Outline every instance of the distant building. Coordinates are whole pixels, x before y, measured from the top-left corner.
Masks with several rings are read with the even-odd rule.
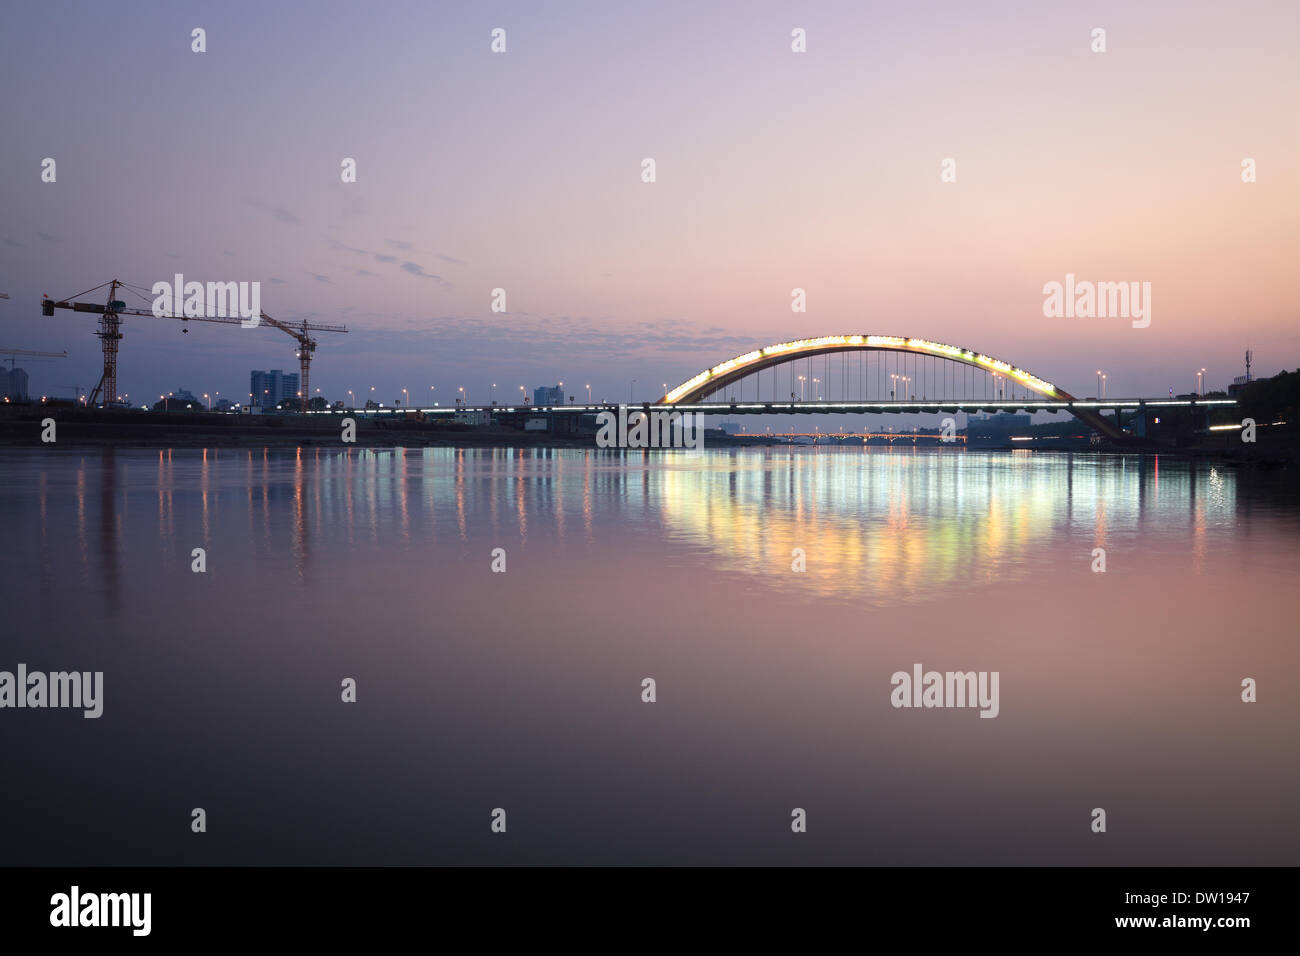
[[[538,387],[534,389],[534,400],[533,404],[536,406],[559,405],[564,404],[564,391],[562,387],[557,385],[553,387]]]
[[[206,411],[206,402],[187,390],[179,387],[175,391],[154,403],[154,410],[171,411]]]
[[[297,401],[299,388],[299,375],[295,373],[284,373],[276,368],[269,371],[254,370],[250,374],[250,383],[251,403],[264,408],[286,403],[292,404]]]
[[[738,423],[732,422],[723,422],[719,424],[718,429],[726,435],[736,435],[740,433],[741,427]]]
[[[978,427],[995,430],[1006,430],[1024,428],[1028,428],[1032,422],[1031,416],[1007,413],[996,413],[983,416],[975,416],[969,417],[967,427],[973,429]]]
[[[1009,443],[1014,434],[1018,434],[1022,436],[1028,434],[1032,421],[1031,416],[1006,413],[999,413],[983,416],[968,416],[966,430],[968,446]]]
[[[23,368],[15,368],[11,370],[0,370],[0,398],[8,398],[12,401],[26,401],[28,397],[28,389],[29,381],[28,374]]]
[[[1227,390],[1227,394],[1232,398],[1240,398],[1248,385],[1261,381],[1268,381],[1267,377],[1263,378],[1252,376],[1237,376]]]

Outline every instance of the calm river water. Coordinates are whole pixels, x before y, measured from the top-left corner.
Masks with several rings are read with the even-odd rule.
[[[1300,556],[1300,497],[1288,476],[1174,458],[822,447],[625,455],[579,450],[0,450],[0,671],[103,671],[103,717],[85,720],[79,710],[0,708],[5,785],[0,788],[0,864],[844,863],[863,864],[1293,864],[1300,862],[1300,674],[1295,605]],[[934,669],[1000,673],[997,719],[968,708],[893,708],[891,674]],[[206,810],[207,833],[191,833],[191,809]],[[1242,679],[1256,679],[1258,702],[1242,702]],[[1107,832],[1092,833],[1092,809],[1106,809]],[[807,833],[791,833],[793,809],[806,811]],[[506,810],[506,834],[491,832],[493,809]],[[356,680],[356,703],[341,701],[343,679]],[[642,702],[643,678],[654,678],[656,701]],[[194,548],[204,549],[206,572],[193,572]]]

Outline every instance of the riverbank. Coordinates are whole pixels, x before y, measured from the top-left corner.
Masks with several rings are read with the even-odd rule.
[[[49,443],[41,439],[52,419],[54,444],[66,447],[156,447],[189,448],[220,447],[278,448],[339,446],[343,444],[342,418],[335,416],[243,415],[197,412],[159,412],[136,410],[93,410],[58,404],[53,405],[0,407],[0,447],[30,447]],[[479,426],[447,421],[426,421],[413,417],[356,417],[352,445],[359,447],[428,447],[593,448],[594,433],[531,431],[502,426]],[[1226,432],[1174,447],[1136,439],[1124,444],[1108,442],[1097,445],[1059,445],[1051,441],[999,446],[984,444],[975,450],[1053,451],[1080,454],[1164,454],[1268,467],[1300,468],[1300,429],[1293,426],[1260,428],[1255,443],[1242,442],[1240,432]],[[711,429],[705,446],[715,448],[768,447],[843,447],[839,442],[823,439],[815,445],[797,444],[755,435],[729,436]],[[896,447],[935,448],[934,442],[916,444],[904,437],[894,441]],[[878,442],[866,442],[867,447],[892,447]]]

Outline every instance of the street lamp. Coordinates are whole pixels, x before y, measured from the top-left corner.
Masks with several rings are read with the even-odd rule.
[[[1101,379],[1101,397],[1103,400],[1106,396],[1107,378],[1107,374],[1102,374]]]
[[[458,390],[461,394],[459,401],[463,404],[467,404],[467,397],[465,393],[465,389],[463,386],[458,388]]]
[[[348,388],[347,393],[349,396],[349,409],[355,409],[355,399],[353,390],[349,389]]]
[[[409,408],[409,396],[408,389],[404,388],[402,390],[404,396],[403,405]]]
[[[800,385],[800,402],[804,401],[805,394],[804,391],[805,376],[801,375],[798,378]]]
[[[208,393],[204,393],[203,397],[207,400],[208,406],[208,410],[211,411],[211,399]]]
[[[820,401],[820,391],[819,387],[820,383],[820,379],[814,377],[812,380],[815,386],[815,401]]]
[[[897,380],[901,377],[895,373],[891,373],[890,377],[891,379],[891,389],[890,396],[892,401],[896,399],[896,392]]]
[[[1204,375],[1206,371],[1206,368],[1202,368],[1197,372],[1198,380],[1198,397],[1204,397]]]
[[[496,383],[491,383],[490,394],[490,404],[494,404],[495,401],[494,396],[496,385]]]
[[[585,387],[586,387],[588,394],[588,404],[591,404],[591,386],[588,382]]]
[[[524,385],[520,385],[519,387],[522,393],[521,398],[521,402],[526,405],[528,404],[527,399],[527,394],[526,389]]]
[[[909,390],[908,386],[911,381],[911,378],[907,376],[902,376],[901,381],[903,384],[903,391],[905,396],[909,396]]]

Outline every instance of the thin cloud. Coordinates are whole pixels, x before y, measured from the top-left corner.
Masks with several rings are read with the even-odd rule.
[[[422,266],[410,261],[406,261],[401,264],[402,270],[417,277],[433,279],[439,281],[443,281],[441,276],[436,275],[425,272]]]
[[[283,207],[278,206],[274,207],[268,206],[260,201],[249,199],[247,201],[249,205],[268,213],[278,220],[290,224],[300,224],[301,221],[298,216]]]

